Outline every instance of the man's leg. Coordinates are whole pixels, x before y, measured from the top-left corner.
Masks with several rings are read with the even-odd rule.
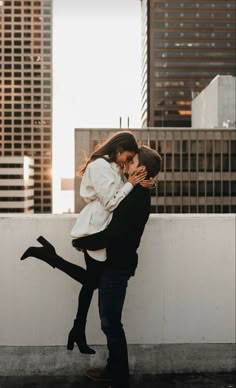
[[[128,271],[116,270],[105,268],[101,276],[99,287],[99,311],[101,322],[101,327],[106,336],[109,353],[107,368],[111,376],[112,381],[111,388],[129,388],[129,377],[128,354],[125,333],[121,322],[123,305],[124,303],[128,281],[131,275]]]

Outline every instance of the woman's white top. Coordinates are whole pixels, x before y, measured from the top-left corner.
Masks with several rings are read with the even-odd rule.
[[[114,162],[110,163],[102,158],[99,158],[94,161],[89,163],[82,178],[80,189],[80,194],[87,203],[80,213],[74,226],[71,232],[72,238],[76,238],[102,231],[106,228],[112,217],[113,211],[119,204],[129,193],[134,186],[128,182],[125,183],[118,165]],[[99,261],[105,261],[106,257],[106,250],[104,249],[94,251],[88,251],[89,255],[93,258]]]

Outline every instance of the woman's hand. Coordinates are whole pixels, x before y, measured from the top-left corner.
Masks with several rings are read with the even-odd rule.
[[[84,252],[85,250],[81,248],[77,247],[73,247],[78,251]]]
[[[128,178],[128,182],[129,182],[134,186],[135,186],[144,180],[147,174],[145,167],[141,166],[142,167],[138,167],[135,172],[132,173]]]

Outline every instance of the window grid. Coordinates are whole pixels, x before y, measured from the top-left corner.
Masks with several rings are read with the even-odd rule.
[[[140,143],[147,145],[159,152],[162,157],[162,169],[158,179],[157,187],[152,189],[152,199],[151,212],[157,213],[234,213],[236,206],[236,134],[234,129],[210,130],[212,129],[167,129],[132,130]],[[112,132],[106,131],[90,130],[90,151],[96,144],[109,136]],[[78,146],[79,136],[84,136],[83,131],[76,130],[76,146]],[[226,162],[224,165],[224,157],[227,155]]]
[[[51,35],[52,31],[51,10],[51,1],[14,1],[3,1],[0,29],[1,38],[0,51],[0,77],[3,81],[0,90],[2,98],[0,112],[2,129],[0,156],[27,155],[35,157],[35,161],[42,171],[36,175],[35,187],[43,187],[45,179],[44,168],[51,171],[51,135],[52,121],[51,102],[52,98],[51,79],[51,66],[52,62],[51,53]],[[40,195],[36,195],[36,212],[43,212],[51,207],[51,200],[40,191]]]
[[[235,4],[233,0],[220,1],[216,0],[208,1],[203,0],[196,2],[187,0],[179,1],[143,1],[143,50],[142,93],[142,127],[191,127],[191,100],[206,87],[217,74],[235,75]]]

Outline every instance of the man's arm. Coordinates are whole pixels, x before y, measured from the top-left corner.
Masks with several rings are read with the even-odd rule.
[[[120,204],[114,212],[113,217],[110,223],[106,229],[100,232],[82,237],[72,240],[72,244],[74,247],[78,247],[82,249],[95,250],[105,248],[114,243],[119,244],[123,244],[130,238],[130,234],[133,228],[137,227],[137,224],[139,224],[139,218],[143,217],[142,207],[145,206],[145,199],[147,198],[143,189],[137,188],[132,191]],[[146,222],[141,221],[142,225]]]

